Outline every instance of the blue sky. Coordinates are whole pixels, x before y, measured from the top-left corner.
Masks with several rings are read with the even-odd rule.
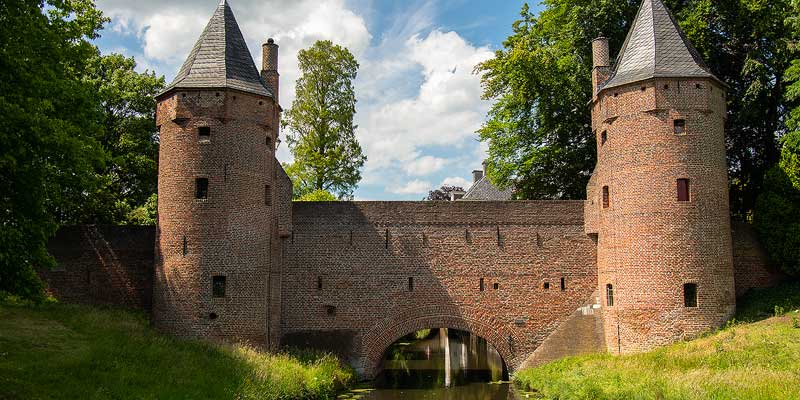
[[[290,107],[298,74],[296,53],[319,39],[329,39],[350,49],[361,65],[356,83],[358,138],[368,158],[355,198],[359,200],[420,200],[430,190],[446,183],[468,187],[471,183],[471,171],[480,167],[487,146],[478,141],[475,132],[483,122],[490,103],[480,99],[480,78],[472,72],[475,65],[491,57],[511,31],[511,25],[518,17],[523,1],[513,0],[479,1],[455,0],[441,1],[329,0],[229,0],[255,61],[260,60],[260,45],[268,37],[273,37],[280,46],[279,70],[281,74],[280,102],[285,109]],[[216,7],[218,0],[97,0],[97,5],[111,20],[96,42],[103,52],[119,52],[136,58],[140,70],[148,69],[172,79]],[[279,149],[278,159],[290,163],[291,156],[284,143]]]

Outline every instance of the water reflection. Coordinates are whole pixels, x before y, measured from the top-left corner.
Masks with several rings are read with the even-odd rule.
[[[523,398],[516,393],[508,383],[473,383],[465,385],[448,388],[410,389],[367,389],[353,392],[339,397],[341,399],[380,400],[438,400],[442,399],[449,400],[514,400]]]
[[[386,351],[383,362],[383,371],[375,382],[375,387],[380,388],[427,389],[462,386],[477,382],[495,382],[507,379],[507,371],[504,363],[498,352],[484,339],[463,330],[443,329],[427,329],[413,333],[397,341]],[[499,385],[482,385],[487,393],[501,389]],[[494,398],[492,397],[475,397],[479,398]]]

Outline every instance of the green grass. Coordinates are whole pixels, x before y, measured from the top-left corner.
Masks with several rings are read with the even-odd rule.
[[[694,340],[676,344],[645,353],[623,356],[601,354],[567,358],[538,367],[519,371],[513,379],[517,387],[531,392],[528,397],[565,400],[572,399],[777,399],[800,399],[800,312],[800,283],[788,283],[772,289],[755,291],[740,299],[737,320],[746,322],[731,323],[724,329]]]
[[[0,304],[0,399],[263,399],[334,398],[336,393],[351,384],[354,378],[351,370],[341,366],[334,356],[311,353],[269,354],[241,346],[225,346],[175,339],[154,332],[148,325],[146,315],[127,311],[55,304],[36,306],[12,304],[7,301]]]

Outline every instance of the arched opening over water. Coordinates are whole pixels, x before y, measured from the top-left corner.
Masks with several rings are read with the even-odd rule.
[[[375,381],[376,387],[389,388],[428,388],[460,386],[478,382],[494,382],[508,380],[508,369],[500,353],[485,339],[467,331],[447,328],[433,328],[419,330],[404,336],[390,345],[383,354],[380,372]]]

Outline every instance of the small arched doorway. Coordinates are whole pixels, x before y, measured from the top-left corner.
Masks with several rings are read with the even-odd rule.
[[[391,344],[384,352],[381,360],[380,371],[375,381],[376,387],[391,388],[430,388],[450,386],[459,386],[479,382],[494,382],[508,380],[508,369],[501,355],[487,340],[468,331],[448,328],[431,328],[418,330],[402,337]]]

